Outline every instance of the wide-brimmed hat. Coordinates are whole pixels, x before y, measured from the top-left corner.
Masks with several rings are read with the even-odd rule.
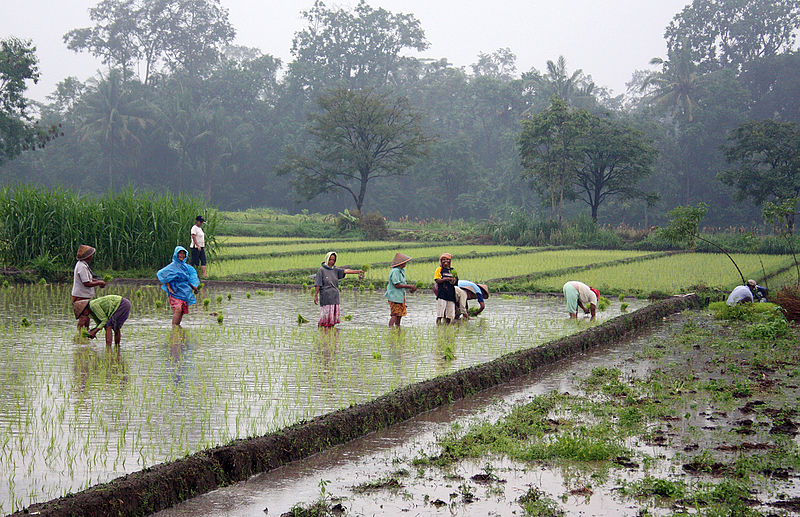
[[[486,285],[482,284],[476,284],[480,288],[481,292],[483,298],[487,298],[489,297],[489,293],[488,288]],[[475,291],[473,287],[468,285],[463,285],[465,286],[459,286],[460,288],[465,289],[469,291],[473,294],[476,295]]]
[[[80,245],[77,252],[76,256],[77,260],[85,260],[94,255],[97,250],[93,247],[86,245]]]
[[[85,309],[88,304],[90,300],[79,300],[73,303],[73,307],[75,318],[78,319]]]
[[[391,266],[393,268],[404,264],[411,260],[412,258],[404,254],[398,252],[392,261]]]

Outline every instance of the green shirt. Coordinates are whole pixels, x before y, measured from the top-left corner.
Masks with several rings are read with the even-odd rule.
[[[385,295],[385,296],[389,301],[397,303],[404,303],[405,299],[405,289],[395,287],[395,284],[406,284],[405,268],[395,267],[391,269]]]
[[[97,324],[92,330],[104,327],[109,319],[120,306],[122,298],[120,295],[109,295],[93,299],[89,303],[89,315]]]

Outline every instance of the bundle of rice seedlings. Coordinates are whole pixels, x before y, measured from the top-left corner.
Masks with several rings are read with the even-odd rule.
[[[777,304],[781,306],[787,319],[795,322],[800,321],[800,283],[792,285],[788,284],[786,285],[778,291],[774,299]]]

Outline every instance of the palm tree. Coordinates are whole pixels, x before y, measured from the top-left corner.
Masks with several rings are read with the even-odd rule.
[[[127,88],[120,70],[111,69],[106,77],[102,75],[89,81],[90,86],[84,98],[82,109],[84,116],[79,132],[81,141],[92,139],[97,140],[106,157],[109,191],[113,190],[113,165],[119,162],[119,154],[126,148],[140,143],[134,128],[144,129],[149,122],[143,103],[132,96]]]
[[[692,60],[686,46],[678,46],[669,52],[669,59],[653,58],[649,64],[661,66],[661,70],[652,73],[642,82],[641,90],[649,92],[645,99],[656,107],[664,110],[672,116],[679,115],[689,122],[694,121],[694,112],[697,107],[697,96],[700,85],[701,76],[697,72],[697,66]]]
[[[565,101],[572,106],[589,108],[594,104],[594,97],[596,86],[594,82],[579,69],[575,70],[572,74],[568,74],[566,59],[560,55],[556,61],[548,60],[546,64],[547,70],[545,75],[534,69],[522,75],[523,80],[528,82],[535,92],[536,97],[541,103],[545,102],[549,103],[554,95]]]

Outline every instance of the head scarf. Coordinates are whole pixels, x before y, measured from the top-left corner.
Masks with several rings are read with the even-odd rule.
[[[321,264],[325,267],[330,268],[329,264],[329,260],[332,255],[336,256],[338,261],[338,255],[335,251],[330,251],[326,254],[324,262]]]
[[[440,263],[443,258],[451,259],[452,261],[452,255],[449,253],[442,253],[439,258],[440,261]]]
[[[191,286],[198,287],[200,282],[196,271],[193,267],[186,264],[186,256],[182,261],[178,258],[178,254],[181,250],[188,256],[187,250],[181,246],[176,246],[172,258],[172,262],[157,272],[157,278],[162,284],[161,288],[168,293],[167,282],[171,285],[173,292],[172,296],[180,300],[186,301],[190,305],[197,303]]]

